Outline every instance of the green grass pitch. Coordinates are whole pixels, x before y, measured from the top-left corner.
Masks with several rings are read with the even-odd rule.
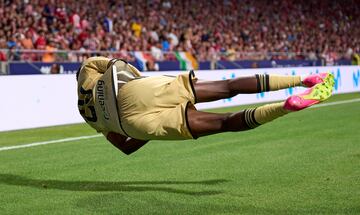
[[[227,133],[186,141],[152,141],[133,155],[127,156],[122,154],[102,137],[5,151],[0,151],[0,214],[360,214],[360,102],[353,102],[304,110],[284,117],[251,131],[235,133]],[[0,133],[0,147],[96,134],[91,128],[84,124],[62,126]],[[327,102],[332,102],[360,98],[360,92],[334,96]],[[245,107],[233,107],[215,111],[236,111]]]

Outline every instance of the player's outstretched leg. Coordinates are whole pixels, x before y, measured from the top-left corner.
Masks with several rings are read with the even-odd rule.
[[[301,94],[289,97],[285,102],[282,102],[264,105],[256,108],[251,108],[235,113],[226,113],[224,114],[210,113],[198,111],[194,108],[190,108],[187,113],[188,114],[189,126],[192,133],[196,136],[202,136],[229,131],[241,131],[255,128],[261,125],[294,111],[298,111],[323,101],[330,97],[331,95],[334,83],[332,74],[320,83],[315,85]]]
[[[197,102],[207,102],[232,97],[238,94],[245,93],[257,93],[269,91],[274,91],[287,88],[299,86],[310,87],[314,86],[315,84],[322,83],[330,75],[327,73],[322,73],[318,74],[311,75],[302,79],[301,76],[294,76],[261,74],[257,74],[253,76],[241,77],[226,80],[214,81],[195,81],[194,86],[197,98]]]

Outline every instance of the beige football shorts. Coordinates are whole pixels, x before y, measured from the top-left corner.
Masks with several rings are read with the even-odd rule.
[[[118,97],[118,107],[120,110],[120,118],[123,129],[127,136],[138,139],[147,140],[180,140],[197,138],[191,133],[187,119],[187,110],[188,104],[195,104],[196,98],[192,80],[196,79],[192,70],[188,73],[179,75],[175,77],[165,76],[158,76],[142,78],[128,82],[121,88]]]

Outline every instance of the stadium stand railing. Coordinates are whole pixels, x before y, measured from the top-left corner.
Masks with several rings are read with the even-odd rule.
[[[58,64],[71,63],[78,65],[79,63],[92,56],[106,56],[110,58],[121,58],[135,64],[141,71],[166,70],[210,69],[228,69],[273,67],[282,66],[311,66],[334,65],[351,65],[351,58],[345,56],[345,54],[321,55],[316,55],[313,53],[274,52],[216,52],[202,60],[188,52],[165,52],[163,51],[154,53],[149,51],[108,51],[68,50],[40,50],[18,49],[0,49],[0,74],[21,74],[17,72],[11,72],[11,64],[21,63],[25,63],[34,68],[40,68],[39,64],[41,63],[59,66]],[[39,72],[39,74],[46,73],[50,72]]]

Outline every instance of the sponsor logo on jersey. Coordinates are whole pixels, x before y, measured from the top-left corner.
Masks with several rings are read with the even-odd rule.
[[[97,90],[96,97],[97,101],[99,104],[103,113],[104,118],[107,120],[111,119],[110,118],[109,115],[110,115],[105,104],[105,82],[102,80],[98,80],[97,85]]]

